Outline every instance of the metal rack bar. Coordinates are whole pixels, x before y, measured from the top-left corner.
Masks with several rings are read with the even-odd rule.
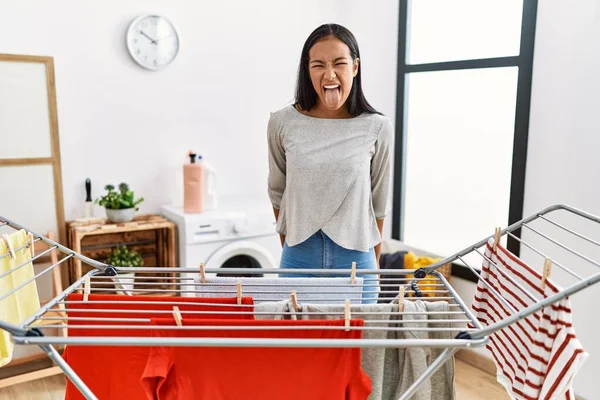
[[[13,294],[22,288],[28,285],[33,282],[40,277],[49,272],[54,268],[59,265],[66,260],[72,257],[71,255],[68,255],[61,260],[46,269],[33,277],[7,293],[5,293],[1,298],[0,296],[0,301],[1,301]]]
[[[23,267],[31,263],[41,257],[42,257],[47,254],[54,250],[56,248],[51,248],[39,254],[27,261],[2,274],[0,274],[0,279],[1,279],[13,273]],[[16,252],[26,247],[28,247],[26,244],[25,246],[21,246],[19,249],[15,249],[15,253]],[[6,253],[4,256],[0,257],[0,260],[5,257],[10,255],[10,253]]]
[[[508,272],[501,268],[499,264],[495,262],[483,253],[481,253],[479,249],[474,250],[486,260],[495,266],[498,270],[502,271],[508,280],[514,285],[524,294],[532,300],[537,302],[538,298],[533,295],[511,276]],[[482,280],[481,276],[478,277]]]
[[[195,282],[196,278],[194,278],[183,276],[169,276],[147,275],[142,276],[134,275],[128,278],[136,280],[144,280],[148,279],[155,280],[162,280],[185,281],[191,283],[198,283],[200,282]],[[363,277],[363,282],[367,281],[378,282],[399,282],[403,281],[410,282],[415,278],[406,278],[401,276],[390,278]],[[93,279],[98,280],[102,279],[109,280],[115,279],[115,276],[108,276],[98,275],[93,277]],[[247,285],[266,286],[267,284],[258,282],[262,278],[255,278],[257,282],[248,282]],[[429,281],[439,281],[439,279],[433,274],[425,278]],[[226,283],[210,282],[210,285],[229,285]],[[330,286],[335,286],[344,285],[346,284],[335,283],[331,283]],[[302,286],[307,285],[311,286],[314,284],[298,283],[298,286]],[[135,272],[140,272],[141,267],[135,267]],[[440,284],[432,284],[428,283],[429,286],[436,285]],[[237,278],[235,277],[227,276],[227,278]],[[385,273],[381,273],[381,275],[386,275]],[[223,273],[222,269],[219,273]],[[262,272],[254,272],[258,274]],[[410,274],[402,274],[405,275],[412,275]]]
[[[316,348],[383,348],[406,347],[445,348],[466,348],[484,346],[487,340],[481,339],[477,340],[461,339],[285,339],[225,338],[179,338],[117,337],[113,338],[101,337],[25,337],[15,336],[14,340],[16,344],[38,345],[43,344],[51,344],[109,346],[161,346],[226,347],[249,347]]]
[[[319,325],[283,326],[226,326],[222,325],[204,326],[164,326],[122,325],[68,325],[59,324],[55,325],[32,326],[28,328],[47,329],[55,329],[68,327],[68,329],[120,330],[142,330],[146,331],[159,330],[195,330],[202,331],[206,330],[211,331],[277,331],[281,330],[286,331],[306,330],[329,331],[383,331],[388,332],[411,331],[434,332],[454,332],[471,331],[472,329],[461,327],[454,328],[420,327],[398,328],[400,327],[368,327],[364,326],[360,327],[329,326]],[[111,337],[109,341],[119,341],[120,337]],[[412,323],[418,324],[423,322],[413,321]],[[280,339],[272,339],[277,341]]]
[[[16,252],[17,252],[26,248],[29,248],[30,246],[29,242],[28,244],[23,245],[13,250]],[[6,257],[10,256],[10,252],[8,252],[3,255],[0,256],[0,260],[4,259]],[[34,239],[33,243],[34,243],[40,240],[39,238],[35,239]],[[0,228],[1,227],[8,224],[6,223],[2,223],[4,224],[0,224]]]
[[[471,335],[471,337],[478,338],[484,337],[504,328],[512,323],[527,317],[532,314],[560,300],[592,285],[600,282],[600,271],[592,276],[584,280],[580,281],[553,295],[541,300],[537,303],[530,306],[512,315],[508,318],[487,326]]]
[[[109,267],[109,265],[100,262],[77,253],[70,249],[50,239],[15,222],[9,219],[0,216],[0,221],[4,221],[8,225],[17,230],[22,229],[31,233],[36,237],[42,240],[42,241],[50,246],[54,246],[63,253],[70,254],[77,259],[93,267],[102,271]]]
[[[507,232],[507,234],[536,253],[544,258],[549,258],[549,257],[531,245],[525,242],[521,239],[515,235],[509,232]],[[582,277],[560,263],[554,260],[553,259],[552,263],[557,266],[566,271],[566,272],[579,279],[583,279]]]
[[[51,344],[40,344],[39,346],[49,357],[53,361],[60,367],[67,377],[87,399],[94,400],[98,400],[97,398],[91,391],[87,386]]]
[[[532,227],[527,225],[524,225],[524,227],[537,234],[548,240],[556,245],[573,254],[585,260],[598,267],[600,267],[600,263],[597,262],[584,255],[580,254],[579,252],[575,251],[542,233],[538,231]]]
[[[428,367],[425,372],[418,377],[415,381],[400,398],[400,400],[405,400],[409,399],[424,382],[428,379],[446,362],[454,355],[457,350],[456,348],[446,348]]]
[[[517,312],[516,311],[509,302],[505,299],[493,288],[491,284],[486,281],[488,280],[483,279],[479,273],[471,266],[467,262],[463,260],[462,256],[457,256],[458,259],[466,266],[477,276],[479,281],[483,282],[488,289],[489,290],[502,301],[502,302],[510,311],[515,312]]]
[[[533,214],[528,217],[514,223],[508,227],[500,231],[501,236],[519,229],[537,219],[542,215],[561,210],[569,212],[575,215],[589,220],[593,222],[600,223],[600,218],[594,215],[570,206],[563,204],[556,204],[546,208],[537,213]],[[422,268],[422,272],[429,274],[439,268],[458,259],[458,255],[464,257],[476,249],[482,247],[491,239],[493,239],[493,234],[476,243],[450,256],[444,258],[426,267]]]
[[[594,240],[589,238],[586,236],[572,230],[548,218],[543,215],[538,216],[543,220],[567,232],[587,241],[598,246],[600,246],[600,242]]]

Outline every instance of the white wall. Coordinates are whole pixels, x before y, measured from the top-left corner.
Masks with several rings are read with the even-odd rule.
[[[582,0],[574,7],[557,0],[539,2],[539,10],[533,75],[532,102],[525,195],[524,213],[528,215],[553,203],[565,203],[600,216],[600,159],[597,152],[600,147],[599,122],[597,116],[600,105],[598,94],[600,90],[600,54],[597,50],[600,33],[600,3],[596,0]],[[580,340],[591,355],[576,379],[576,393],[586,399],[594,399],[600,396],[597,373],[600,368],[600,344],[597,339],[600,328],[600,321],[598,317],[597,302],[600,297],[600,285],[595,285],[573,296],[574,323]],[[600,270],[575,257],[562,257],[560,261],[586,277]],[[600,229],[590,227],[589,224],[578,223],[572,226],[598,240],[600,236]],[[600,260],[600,251],[584,250],[596,260]],[[574,283],[572,279],[561,279],[567,284]],[[556,279],[565,278],[564,273]]]
[[[42,1],[26,0],[17,2],[2,0],[0,4],[2,52],[53,56],[55,64],[66,218],[71,219],[82,216],[86,176],[92,179],[94,197],[100,195],[104,184],[126,181],[145,199],[140,212],[155,212],[178,195],[173,191],[175,175],[187,160],[186,153],[191,148],[202,155],[217,168],[219,193],[222,198],[239,195],[266,202],[267,154],[265,136],[269,112],[288,105],[293,100],[297,67],[303,42],[313,29],[325,22],[343,23],[356,34],[363,56],[364,85],[369,102],[394,118],[398,0],[368,5],[361,1],[317,0],[286,2],[276,0],[195,2],[182,0],[160,1],[128,0],[97,5],[73,0]],[[130,21],[140,13],[160,13],[175,23],[181,38],[181,53],[172,65],[160,72],[150,72],[137,67],[125,48],[125,33]],[[103,215],[103,210],[96,207],[96,215]]]
[[[213,164],[218,173],[218,189],[221,200],[239,197],[269,206],[266,193],[267,165],[266,128],[269,113],[293,102],[297,68],[302,46],[309,33],[322,23],[335,22],[345,25],[356,35],[361,51],[364,89],[371,104],[394,119],[395,101],[398,0],[366,5],[363,1],[311,0],[292,2],[276,0],[199,2],[180,0],[129,0],[104,2],[98,5],[74,0],[39,1],[31,0],[0,0],[0,36],[2,40],[1,53],[54,56],[66,219],[70,220],[83,216],[84,184],[86,177],[91,177],[94,197],[100,196],[105,184],[126,181],[145,199],[140,212],[157,212],[161,206],[182,197],[175,182],[191,148]],[[163,71],[149,72],[137,66],[126,51],[125,33],[131,20],[142,13],[159,13],[170,19],[178,29],[181,42],[180,52],[175,62]],[[34,350],[18,348],[15,358]],[[103,216],[103,210],[96,206],[95,215]],[[390,237],[391,226],[388,222],[385,234]]]
[[[583,0],[578,2],[577,6],[556,0],[539,1],[534,61],[532,95],[525,193],[524,214],[528,216],[552,204],[565,203],[600,216],[600,159],[597,154],[600,147],[600,123],[598,119],[600,84],[600,54],[597,50],[600,33],[600,3],[596,0]],[[574,324],[578,337],[590,355],[574,382],[576,394],[586,399],[600,398],[600,390],[597,379],[597,372],[600,368],[600,344],[597,339],[600,328],[597,305],[600,297],[600,285],[596,285],[571,297],[574,315]],[[600,270],[584,261],[561,252],[559,262],[585,277]],[[600,229],[584,223],[574,223],[572,218],[558,218],[562,223],[596,239],[600,238]],[[557,254],[556,248],[540,242],[534,233],[524,232],[523,238],[543,253]],[[600,251],[571,240],[568,244],[588,256],[600,261]],[[576,281],[555,267],[553,271],[553,278],[564,287]],[[462,296],[471,300],[473,284],[459,283]],[[534,259],[532,253],[525,248],[522,256],[528,259]],[[552,237],[567,240],[558,231],[554,230]]]

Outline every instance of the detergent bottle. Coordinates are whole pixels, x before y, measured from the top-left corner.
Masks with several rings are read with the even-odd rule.
[[[217,195],[216,184],[216,172],[213,166],[200,155],[198,157],[198,161],[202,167],[203,175],[203,181],[204,181],[202,197],[203,201],[203,211],[209,211],[216,210],[218,201]]]
[[[184,164],[183,171],[183,182],[184,196],[183,207],[184,213],[200,213],[204,211],[203,202],[203,193],[205,184],[203,166],[196,162],[196,154],[191,151],[189,151],[188,155],[190,159],[189,163]]]
[[[183,209],[184,213],[201,213],[206,211],[215,210],[217,207],[216,182],[216,174],[215,169],[201,156],[189,150],[188,155],[191,162],[184,164],[183,177],[184,196]]]

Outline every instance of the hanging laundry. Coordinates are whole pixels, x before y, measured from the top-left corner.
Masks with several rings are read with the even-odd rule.
[[[29,243],[29,238],[26,231],[22,229],[0,238],[0,264],[0,276],[14,269],[14,271],[0,279],[0,297],[4,297],[5,295],[18,288],[15,292],[0,301],[0,320],[14,324],[20,324],[40,309],[40,303],[30,251],[28,247],[18,250]],[[0,330],[0,367],[9,363],[12,359],[14,347],[10,334],[4,330]]]
[[[69,319],[68,337],[95,336],[115,337],[122,336],[149,337],[151,332],[148,328],[153,317],[170,315],[175,302],[185,319],[192,315],[196,319],[253,319],[253,299],[246,297],[242,297],[242,306],[237,305],[237,298],[193,298],[150,296],[131,296],[90,294],[87,302],[83,302],[83,294],[70,294],[68,298],[68,317],[89,318],[85,320]],[[96,396],[100,399],[121,400],[146,399],[145,392],[140,382],[140,378],[145,367],[150,348],[146,346],[68,346],[62,356]],[[79,390],[67,379],[65,400],[84,399]],[[115,325],[115,329],[75,328],[83,325]],[[132,321],[106,321],[101,318],[120,318],[135,319]],[[119,325],[140,326],[140,329],[117,329]],[[159,314],[150,311],[161,311],[166,314]],[[186,312],[200,312],[196,314],[186,314]],[[241,314],[231,314],[232,310]]]
[[[378,348],[362,348],[361,361],[362,368],[371,380],[373,388],[368,400],[397,400],[426,369],[444,349],[405,347]],[[351,307],[351,314],[356,318],[371,322],[366,326],[376,329],[367,329],[363,331],[363,339],[453,339],[453,332],[449,331],[405,331],[377,329],[383,327],[410,327],[416,324],[407,324],[389,323],[390,320],[395,321],[402,319],[419,321],[419,327],[427,327],[427,318],[439,320],[448,319],[448,304],[442,301],[432,302],[404,300],[404,312],[423,313],[399,315],[399,304],[356,305]],[[450,400],[455,398],[454,387],[454,362],[448,361],[415,394],[411,399],[418,400],[442,399]],[[344,307],[335,305],[301,304],[301,319],[338,319],[343,317]],[[446,323],[435,323],[436,328],[446,327],[451,328],[450,321]],[[424,314],[428,311],[440,314]]]
[[[297,319],[292,306],[291,300],[283,300],[275,302],[265,302],[259,303],[255,305],[254,314],[254,318],[257,320],[276,320],[293,319]]]
[[[497,370],[497,381],[502,384],[513,399],[519,400],[567,398],[575,399],[572,389],[573,379],[588,355],[578,340],[572,322],[570,298],[565,298],[491,335],[487,348],[492,354]],[[491,261],[484,259],[480,278],[472,307],[477,313],[476,317],[484,325],[489,325],[506,319],[512,315],[511,307],[518,312],[537,303],[538,299],[545,298],[558,293],[561,289],[548,278],[543,288],[541,274],[499,244],[495,253],[493,249],[493,238],[486,245],[485,254]],[[481,280],[485,279],[496,292],[502,294],[504,301],[500,300]],[[531,299],[525,292],[529,293],[535,297]]]
[[[206,283],[201,283],[200,277],[195,279],[197,295],[203,297],[215,297],[235,294],[237,282],[241,282],[243,292],[252,297],[256,301],[275,301],[289,299],[291,291],[296,291],[299,300],[314,303],[343,304],[347,298],[353,303],[360,304],[362,300],[363,286],[363,277],[356,277],[355,284],[350,284],[350,277],[286,277],[274,278],[252,277],[206,277]]]
[[[261,348],[243,347],[189,347],[165,346],[152,348],[142,380],[149,399],[164,400],[194,400],[199,399],[222,400],[245,400],[274,399],[297,400],[317,399],[340,400],[365,400],[371,392],[371,382],[360,366],[361,348],[288,348],[266,347]],[[223,329],[181,330],[174,331],[177,337],[185,338],[206,337],[324,339],[361,339],[361,331],[357,329],[343,330],[345,321],[263,321],[201,320],[183,319],[183,326],[217,326]],[[153,320],[157,326],[175,325],[173,318]],[[154,337],[171,336],[173,331],[153,330]],[[364,321],[351,319],[351,328],[362,327]],[[226,326],[245,327],[250,329],[227,330]],[[272,327],[272,329],[251,329],[258,326]],[[299,329],[277,329],[281,327],[293,327]],[[324,329],[308,329],[317,325]],[[333,327],[341,329],[325,329]]]
[[[412,265],[412,260],[414,259],[414,255],[407,251],[397,251],[392,253],[383,253],[380,255],[379,268],[382,270],[396,270],[407,269],[406,265]],[[381,290],[378,297],[378,303],[390,303],[397,295],[397,290],[399,286],[406,283],[405,276],[400,275],[382,274],[380,275],[381,281],[380,286]]]
[[[384,385],[383,398],[398,399],[426,370],[429,366],[445,349],[430,347],[407,347],[401,351],[394,349],[386,349],[386,363],[384,369]],[[445,330],[425,330],[411,329],[395,332],[395,339],[442,339],[449,340],[454,338],[458,332],[450,330],[450,328],[459,329],[458,324],[452,322],[449,305],[444,301],[437,301],[405,300],[403,314],[399,316],[393,316],[391,320],[400,319],[407,321],[414,321],[414,323],[405,323],[401,326],[405,328],[449,328]],[[455,373],[454,360],[450,359],[427,380],[422,384],[411,398],[411,400],[424,400],[437,399],[452,400],[456,398],[454,382]],[[435,320],[446,320],[449,322],[441,322],[429,323],[428,319]]]

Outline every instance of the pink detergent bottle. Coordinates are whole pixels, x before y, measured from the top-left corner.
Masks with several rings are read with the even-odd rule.
[[[203,197],[204,193],[204,171],[201,163],[196,163],[196,157],[197,155],[190,150],[188,154],[190,158],[190,163],[184,164],[184,168],[183,172],[184,176],[184,213],[200,213],[204,211],[204,201]]]

